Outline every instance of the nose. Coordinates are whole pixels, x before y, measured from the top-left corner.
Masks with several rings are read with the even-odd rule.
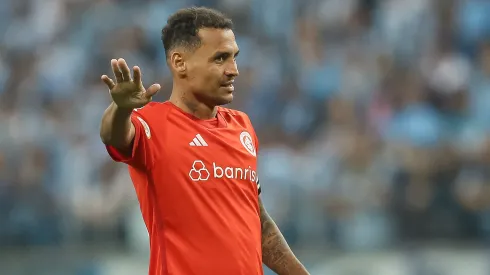
[[[235,77],[239,75],[238,66],[237,68],[237,64],[234,60],[233,63],[225,70],[225,74],[229,77]]]

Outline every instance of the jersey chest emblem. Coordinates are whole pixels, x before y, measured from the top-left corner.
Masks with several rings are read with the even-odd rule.
[[[256,151],[255,147],[253,143],[253,140],[249,132],[245,131],[242,131],[240,135],[240,139],[241,143],[248,152],[255,157],[256,157]]]

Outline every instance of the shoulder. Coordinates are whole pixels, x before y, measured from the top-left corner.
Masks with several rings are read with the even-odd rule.
[[[141,123],[145,128],[145,129],[152,128],[156,127],[157,125],[164,126],[166,119],[165,118],[171,108],[164,102],[151,102],[141,108],[134,109],[132,113],[132,117]]]
[[[150,121],[156,119],[161,120],[171,109],[171,108],[167,102],[151,102],[141,108],[138,108],[133,110],[133,115],[137,117],[140,117],[146,120]]]
[[[168,110],[169,108],[168,104],[165,102],[151,102],[149,103],[143,107],[134,109],[133,112],[133,113],[137,114],[146,115],[150,115],[160,113],[163,111]]]
[[[255,135],[255,131],[252,123],[248,115],[244,112],[232,109],[221,107],[220,106],[218,111],[219,111],[224,118],[229,122],[235,123],[246,129],[254,135]]]
[[[251,122],[249,116],[245,113],[241,111],[236,110],[222,107],[219,107],[218,111],[226,118],[232,118],[238,120],[243,121],[251,125]]]

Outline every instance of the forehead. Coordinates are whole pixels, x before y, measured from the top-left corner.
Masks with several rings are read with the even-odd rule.
[[[198,49],[201,51],[205,51],[211,53],[211,54],[218,51],[236,53],[238,50],[238,46],[235,39],[235,36],[232,30],[226,29],[217,29],[205,28],[199,30],[198,34],[201,40],[201,47]]]

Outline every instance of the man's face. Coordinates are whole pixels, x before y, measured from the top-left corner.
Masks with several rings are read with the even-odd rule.
[[[217,105],[222,105],[230,103],[233,99],[233,92],[234,90],[233,81],[238,74],[238,71],[235,57],[237,56],[239,50],[232,30],[214,29],[207,28],[199,30],[199,34],[201,41],[201,46],[196,50],[188,55],[186,59],[187,71],[187,79],[190,87],[193,92],[195,97],[206,104]]]

